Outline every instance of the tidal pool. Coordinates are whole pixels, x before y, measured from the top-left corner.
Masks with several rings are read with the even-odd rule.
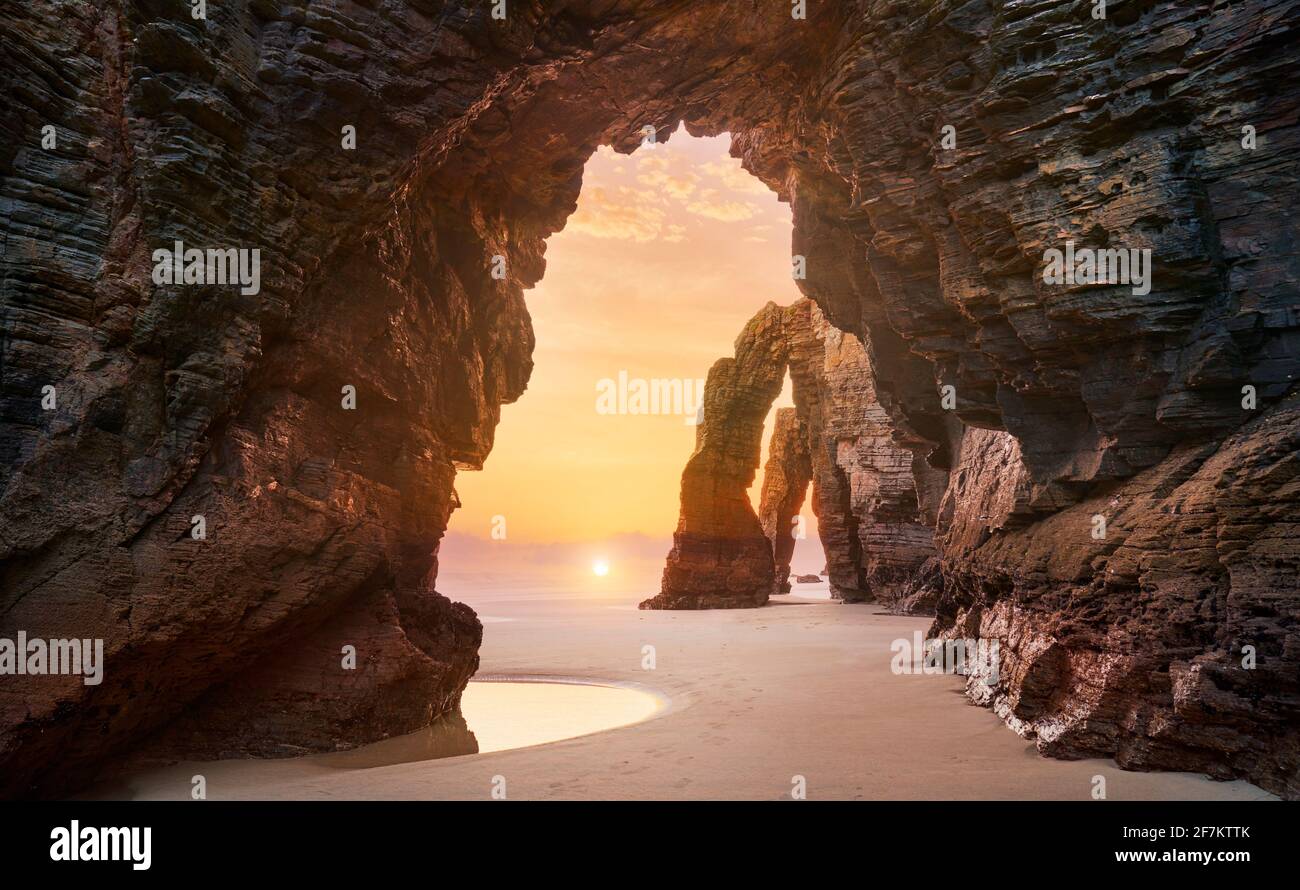
[[[463,694],[461,713],[448,716],[423,730],[344,751],[285,758],[259,758],[173,763],[107,779],[78,797],[85,799],[190,799],[196,779],[202,779],[206,795],[260,798],[310,796],[313,785],[325,774],[529,747],[622,727],[649,719],[669,705],[667,696],[630,684],[616,684],[561,677],[487,676],[472,680]]]
[[[610,685],[568,678],[486,677],[473,679],[463,692],[460,718],[448,717],[423,730],[345,751],[311,757],[324,766],[345,769],[356,769],[533,746],[630,725],[649,719],[668,705],[665,696],[629,685]]]

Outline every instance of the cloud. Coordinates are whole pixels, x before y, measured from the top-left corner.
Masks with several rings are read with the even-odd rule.
[[[621,185],[617,187],[617,191],[622,201],[640,206],[656,205],[665,203],[662,195],[653,189]]]
[[[741,202],[724,199],[719,197],[716,189],[705,189],[697,199],[688,203],[685,208],[692,214],[725,222],[735,222],[750,219],[759,213],[758,208],[747,202]]]
[[[642,173],[637,176],[637,181],[642,184],[660,189],[672,197],[680,200],[689,197],[695,190],[700,180],[699,176],[691,172],[672,174],[662,169],[654,169]]]
[[[645,242],[659,238],[664,225],[665,213],[661,208],[651,205],[639,191],[623,188],[616,195],[601,186],[585,189],[577,210],[568,220],[567,227],[594,237]]]
[[[731,224],[761,217],[761,207],[748,198],[771,194],[764,185],[744,171],[738,159],[725,158],[700,164],[693,163],[689,156],[669,151],[665,145],[664,150],[615,157],[619,166],[587,181],[576,211],[567,224],[572,230],[595,237],[642,243],[657,240],[675,243],[685,241],[687,228],[683,223],[692,216]],[[752,237],[764,230],[756,225],[747,234]]]
[[[771,193],[767,186],[743,169],[738,158],[730,161],[711,161],[701,165],[701,169],[708,175],[718,180],[729,190],[745,194],[764,195]]]

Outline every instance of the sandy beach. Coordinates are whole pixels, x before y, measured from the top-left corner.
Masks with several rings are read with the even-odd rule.
[[[1107,760],[1062,761],[1045,759],[986,710],[967,703],[958,677],[891,674],[890,643],[926,629],[930,619],[882,614],[874,605],[845,605],[818,599],[820,590],[803,590],[756,611],[642,612],[635,610],[636,591],[559,595],[550,590],[455,594],[478,610],[485,627],[480,675],[574,678],[654,691],[661,705],[643,722],[541,745],[441,759],[359,768],[355,764],[383,761],[383,749],[279,760],[184,763],[145,772],[93,795],[142,799],[189,798],[193,774],[206,776],[208,799],[489,799],[503,777],[507,799],[790,799],[795,776],[805,777],[808,799],[1092,799],[1093,776],[1105,776],[1107,799],[1269,799],[1273,796],[1246,782],[1217,782],[1193,774],[1126,772]],[[645,646],[654,646],[654,670],[642,669]]]

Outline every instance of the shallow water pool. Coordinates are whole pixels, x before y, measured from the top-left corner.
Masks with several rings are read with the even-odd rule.
[[[471,680],[462,695],[461,709],[463,721],[451,716],[426,729],[346,751],[314,756],[321,764],[337,768],[352,769],[528,747],[630,725],[648,719],[668,705],[665,697],[631,685],[613,685],[561,678],[488,677]]]

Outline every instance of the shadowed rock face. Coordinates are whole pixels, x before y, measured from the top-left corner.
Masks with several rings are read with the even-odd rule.
[[[184,4],[147,0],[76,4],[37,0],[4,9],[3,193],[4,275],[0,285],[0,635],[105,638],[105,682],[90,688],[71,678],[7,678],[0,686],[0,794],[64,788],[203,700],[223,727],[293,697],[339,696],[315,730],[293,729],[294,744],[333,748],[407,730],[453,705],[474,664],[478,622],[434,592],[437,545],[454,504],[454,471],[486,459],[500,407],[524,392],[533,342],[522,292],[543,274],[544,239],[573,211],[584,161],[599,143],[632,151],[646,126],[733,135],[733,153],[794,208],[794,250],[809,261],[803,291],[868,349],[878,402],[915,458],[919,510],[936,519],[943,488],[931,472],[955,469],[969,427],[1008,434],[1020,456],[1011,493],[954,481],[966,500],[1016,506],[1015,528],[954,516],[943,546],[944,615],[1051,644],[1032,670],[1009,670],[1007,695],[1042,741],[1051,709],[1093,714],[1064,735],[1069,753],[1117,753],[1136,766],[1225,770],[1294,796],[1297,695],[1282,679],[1297,670],[1294,458],[1275,452],[1294,414],[1279,405],[1300,372],[1294,159],[1299,156],[1295,0],[1250,0],[1230,5],[1118,2],[1102,23],[1074,4],[846,1],[811,5],[805,22],[779,4],[577,0],[555,7],[519,0],[504,23],[489,19],[489,5],[416,0],[211,4],[199,23]],[[260,249],[262,289],[151,283],[152,251],[181,239],[187,247]],[[1153,251],[1153,286],[1047,285],[1043,254],[1065,243]],[[1127,492],[1154,498],[1106,561],[1076,523]],[[360,653],[355,696],[333,647],[356,636],[379,650]],[[1158,508],[1194,481],[1197,521]],[[1237,671],[1235,645],[1248,639],[1268,670]],[[279,750],[276,739],[246,739],[249,753]],[[207,540],[189,538],[192,516],[206,517]],[[937,385],[953,385],[955,411],[943,410]],[[357,150],[339,147],[343,126],[356,126]],[[339,406],[344,385],[356,386],[356,411]],[[493,255],[507,258],[505,279],[490,276]],[[1255,387],[1259,408],[1242,409],[1245,385]],[[49,123],[58,148],[38,148]]]
[[[934,556],[933,529],[924,523],[919,505],[913,453],[894,439],[892,422],[877,400],[873,371],[862,343],[851,334],[843,334],[828,324],[813,306],[813,323],[824,344],[823,389],[823,437],[826,449],[848,485],[848,507],[857,536],[862,584],[857,597],[842,594],[846,600],[869,598],[887,605],[898,605],[906,585],[914,579],[920,565]]]

